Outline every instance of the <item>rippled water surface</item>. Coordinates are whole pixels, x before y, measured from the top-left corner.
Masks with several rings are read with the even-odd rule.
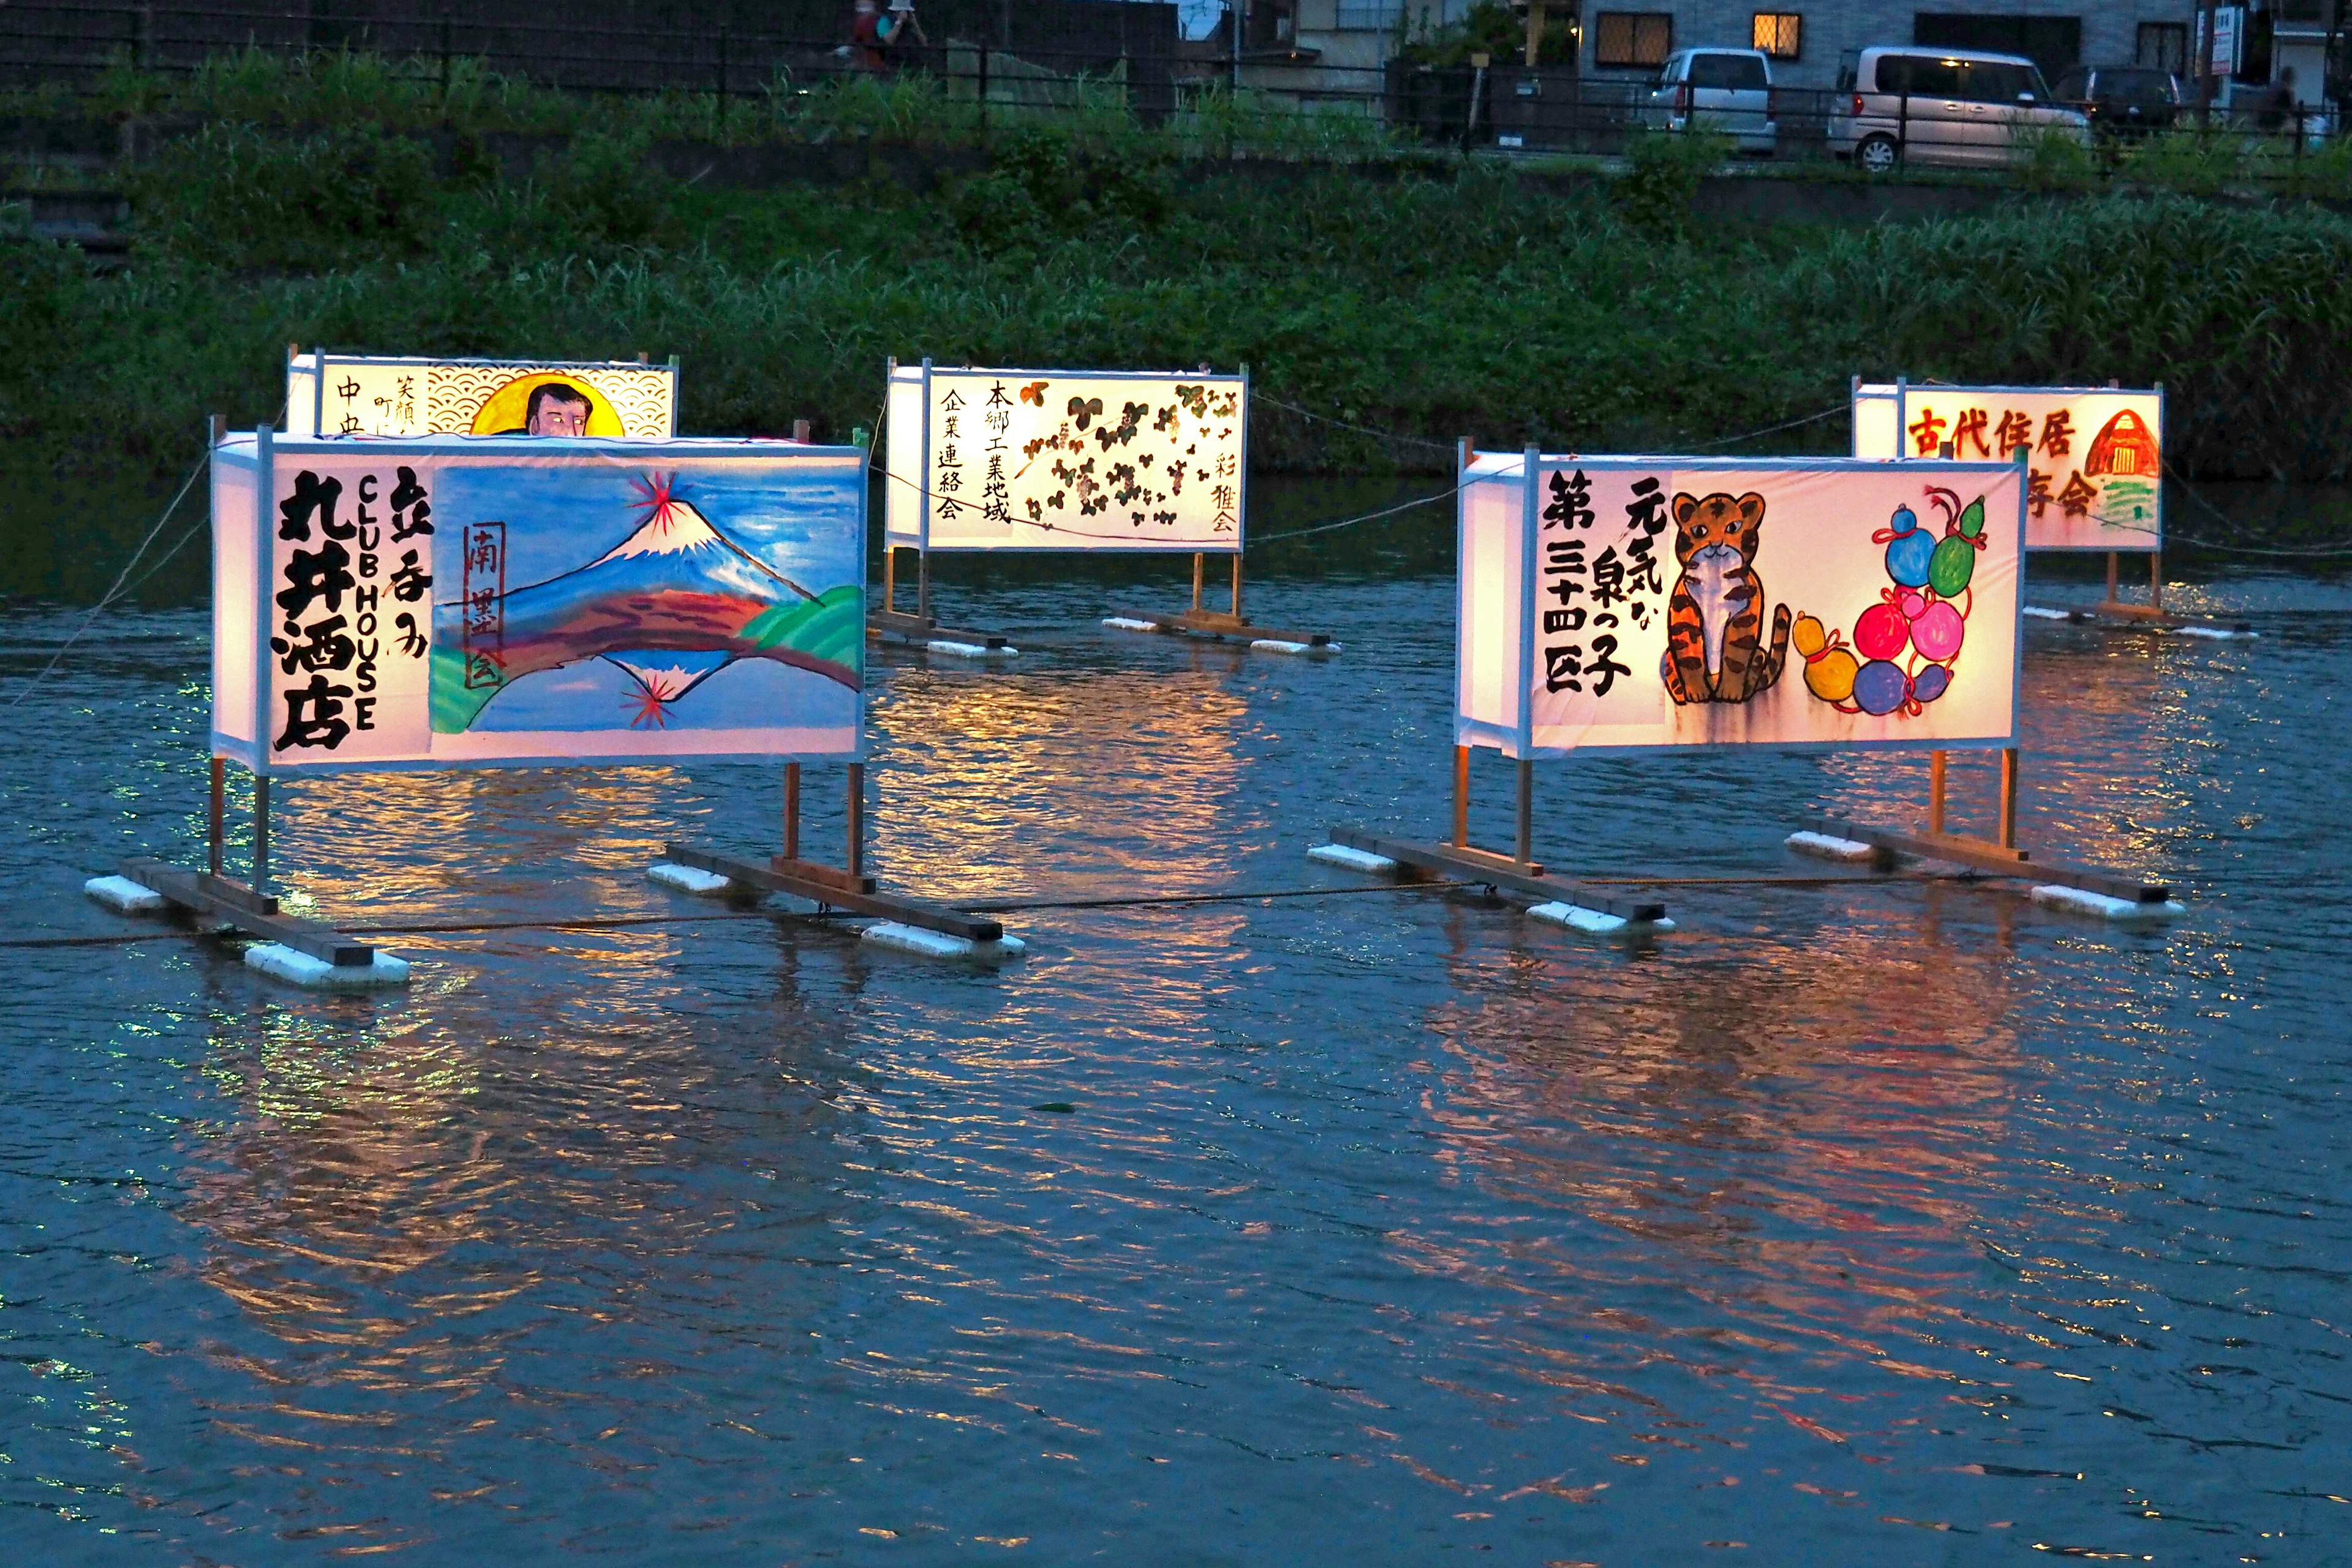
[[[417,983],[387,999],[325,998],[277,986],[194,940],[12,950],[0,1047],[0,1531],[16,1563],[299,1563],[372,1552],[411,1563],[1065,1562],[1366,1564],[1492,1551],[1497,1563],[1981,1562],[2041,1551],[2181,1563],[2346,1561],[2352,1492],[2344,791],[2352,592],[2326,582],[2245,575],[2173,591],[2263,633],[2228,643],[2035,624],[2026,652],[2026,839],[2175,881],[2191,910],[2168,933],[2128,935],[1958,882],[1669,888],[1680,931],[1633,951],[1586,943],[1460,892],[1034,910],[1008,917],[1032,956],[994,973],[863,950],[836,929],[678,900],[642,879],[666,837],[773,847],[776,772],[753,766],[367,777],[283,786],[278,863],[322,914],[354,926],[672,913],[671,923],[575,931],[520,925],[398,935]],[[1322,666],[1103,632],[1106,607],[1177,595],[1175,570],[1153,591],[1034,581],[940,593],[953,618],[1010,629],[1027,653],[1003,672],[876,656],[873,859],[888,883],[946,897],[1059,900],[1362,884],[1303,858],[1334,819],[1435,836],[1447,809],[1451,586],[1441,574],[1291,578],[1252,589],[1260,616],[1336,630],[1348,651]],[[202,858],[204,616],[114,615],[9,713],[4,868],[15,937],[122,931],[78,886],[127,852]],[[1780,836],[1815,808],[1903,818],[1924,788],[1920,759],[1757,755],[1573,762],[1540,767],[1537,842],[1555,864],[1622,875],[1790,876]],[[6,675],[36,671],[81,614],[23,609],[0,618]],[[1508,840],[1507,774],[1478,772],[1480,835]],[[1990,770],[1958,763],[1956,810],[1985,819]],[[832,848],[840,796],[824,779],[811,842]]]

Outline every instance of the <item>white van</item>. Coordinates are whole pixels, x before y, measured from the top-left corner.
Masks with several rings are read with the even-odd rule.
[[[1875,174],[1890,171],[1902,162],[1957,167],[2005,167],[2027,137],[2057,133],[2089,142],[2088,121],[2082,113],[2057,104],[2032,60],[2011,55],[1898,47],[1874,47],[1861,50],[1853,66],[1841,74],[1840,100],[1827,128],[1831,152]]]
[[[1769,60],[1759,50],[1731,48],[1689,48],[1668,55],[1639,112],[1640,121],[1650,128],[1679,132],[1694,128],[1729,135],[1738,152],[1771,156],[1777,148],[1777,130]]]

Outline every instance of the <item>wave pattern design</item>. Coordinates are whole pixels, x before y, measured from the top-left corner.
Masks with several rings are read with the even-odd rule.
[[[551,363],[488,365],[435,364],[427,374],[427,432],[435,434],[467,433],[485,403],[499,390],[522,375],[557,373],[584,383],[612,405],[628,438],[660,439],[671,435],[672,376],[668,367],[575,366]]]

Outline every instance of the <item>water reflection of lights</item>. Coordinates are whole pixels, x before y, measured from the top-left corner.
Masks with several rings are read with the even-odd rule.
[[[1650,962],[1595,962],[1588,949],[1528,945],[1498,971],[1490,956],[1456,959],[1466,1000],[1433,1017],[1452,1058],[1428,1108],[1445,1142],[1441,1158],[1523,1217],[1475,1247],[1402,1238],[1417,1268],[1497,1280],[1542,1301],[1548,1321],[1590,1321],[1589,1355],[1531,1341],[1515,1345],[1529,1379],[1640,1425],[1672,1421],[1654,1394],[1633,1399],[1620,1382],[1629,1365],[1665,1359],[1703,1378],[1729,1376],[1779,1420],[1850,1426],[1852,1387],[1826,1399],[1780,1356],[1858,1361],[1900,1375],[1955,1376],[1911,1363],[1910,1343],[1933,1342],[1969,1308],[1981,1264],[1971,1192],[1994,1173],[2017,1090],[2005,945],[1935,931],[1935,890],[1925,933],[1908,910],[1893,931],[1825,924],[1795,939],[1762,929],[1722,943],[1672,945]],[[1570,1255],[1559,1234],[1598,1227],[1618,1240]],[[1653,1312],[1593,1307],[1653,1291]]]
[[[1231,870],[1220,849],[1255,825],[1231,819],[1239,770],[1235,732],[1251,721],[1247,705],[1208,673],[1107,672],[981,680],[907,669],[877,699],[873,719],[890,768],[875,816],[875,857],[891,876],[934,896],[1052,890],[1065,892],[1099,885],[1127,890],[1216,885]]]
[[[310,1451],[328,1469],[383,1463],[496,1422],[538,1432],[578,1391],[539,1386],[531,1337],[582,1313],[625,1342],[633,1325],[659,1340],[664,1303],[640,1298],[655,1258],[705,1258],[740,1226],[797,1222],[823,1227],[840,1199],[839,1079],[828,1064],[847,1030],[830,1005],[804,995],[798,955],[756,937],[747,945],[764,973],[782,972],[738,1005],[689,1011],[663,1003],[677,938],[625,931],[586,938],[574,963],[541,952],[475,959],[499,973],[421,986],[402,1005],[354,1001],[297,1005],[249,999],[223,1008],[203,1068],[221,1112],[184,1131],[192,1153],[179,1221],[195,1229],[197,1275],[236,1307],[205,1353],[234,1380],[268,1392],[210,1405],[215,1427],[261,1452]],[[795,1270],[795,1294],[763,1292],[763,1321],[831,1314],[834,1270]],[[771,1181],[714,1205],[694,1171],[713,1159],[732,1166],[755,1150]],[[806,979],[810,994],[854,994],[854,976],[827,944]],[[448,1412],[446,1423],[403,1421],[387,1413],[422,1395]],[[464,1403],[468,1395],[500,1389],[496,1409]]]

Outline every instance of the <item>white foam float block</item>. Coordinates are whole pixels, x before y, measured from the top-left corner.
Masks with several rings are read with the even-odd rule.
[[[2071,613],[2065,610],[2028,605],[2021,607],[2021,614],[2026,616],[2053,620],[2067,620],[2072,618]]]
[[[1649,921],[1637,921],[1560,901],[1553,901],[1531,907],[1527,912],[1533,918],[1586,934],[1600,935],[1639,935],[1675,930],[1675,924],[1670,918]]]
[[[1866,843],[1809,831],[1798,831],[1788,836],[1784,841],[1785,846],[1795,852],[1823,858],[1853,862],[1872,860],[1879,853],[1875,847]]]
[[[2197,637],[2216,639],[2253,638],[2260,635],[2255,632],[2202,626],[2179,626],[2166,629],[2176,635]]]
[[[1118,629],[1142,632],[1158,632],[1162,629],[1158,623],[1122,616],[1112,616],[1103,618],[1102,625]]]
[[[403,985],[410,981],[410,962],[376,952],[370,965],[338,966],[280,943],[261,943],[247,947],[243,956],[247,965],[274,977],[312,989],[352,990],[373,989]]]
[[[1307,853],[1310,858],[1352,870],[1375,875],[1394,873],[1401,864],[1392,858],[1345,846],[1327,843],[1310,847]]]
[[[1321,657],[1340,652],[1343,646],[1335,642],[1319,645],[1284,639],[1262,638],[1253,640],[1248,646],[1254,651],[1289,655]]]
[[[878,921],[863,929],[860,939],[884,948],[930,957],[994,961],[1020,957],[1025,951],[1025,942],[1009,934],[992,942],[982,942],[893,921]]]
[[[732,886],[730,879],[723,876],[698,868],[669,863],[657,863],[648,868],[646,874],[649,880],[682,892],[702,897],[724,896]]]
[[[928,652],[968,658],[1017,658],[1020,650],[1010,646],[992,647],[943,639],[929,640],[924,645]]]
[[[120,875],[109,875],[85,880],[83,891],[89,897],[119,913],[129,915],[158,912],[166,908],[169,901],[154,890]]]
[[[2169,899],[2159,902],[2145,902],[2116,898],[2074,887],[2053,884],[2034,886],[2031,890],[2030,897],[2036,904],[2116,921],[2155,922],[2171,920],[2186,912],[2185,904]]]

